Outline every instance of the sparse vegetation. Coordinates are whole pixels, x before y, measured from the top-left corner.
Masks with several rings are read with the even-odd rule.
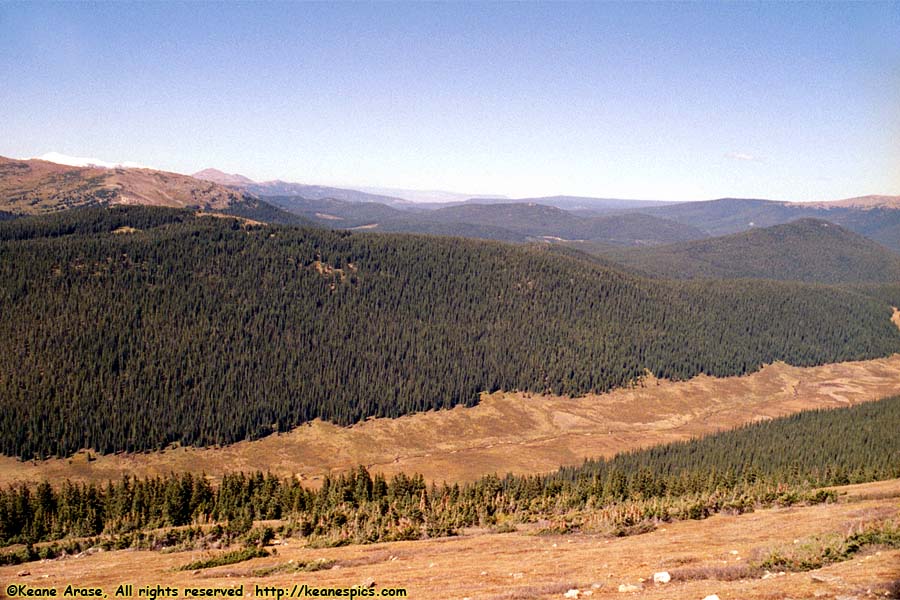
[[[832,563],[848,560],[858,553],[869,547],[900,548],[900,523],[893,519],[866,523],[858,529],[844,534],[833,533],[801,540],[789,545],[784,545],[771,549],[758,563],[761,568],[780,571],[805,571],[817,569]]]
[[[672,581],[710,580],[725,581],[733,581],[760,577],[764,574],[765,570],[760,567],[746,564],[738,564],[736,565],[715,565],[681,568],[670,571]]]
[[[254,570],[253,575],[257,577],[265,577],[273,575],[291,573],[305,573],[331,569],[335,566],[336,562],[334,560],[320,559],[312,561],[293,561],[279,564],[269,567]]]
[[[220,554],[206,559],[197,560],[179,567],[179,570],[186,571],[191,571],[233,564],[257,558],[269,556],[269,552],[263,549],[257,548],[244,548]]]

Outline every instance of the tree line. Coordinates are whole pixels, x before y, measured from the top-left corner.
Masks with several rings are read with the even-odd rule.
[[[326,477],[320,490],[306,488],[293,478],[281,479],[271,474],[225,474],[216,485],[207,477],[184,474],[140,479],[128,477],[102,484],[64,482],[11,486],[0,491],[0,545],[102,535],[133,536],[142,531],[169,526],[222,524],[237,532],[247,532],[255,520],[281,520],[289,524],[290,533],[333,544],[362,543],[449,535],[463,527],[546,520],[570,527],[595,526],[614,532],[669,520],[704,517],[723,510],[743,512],[761,505],[829,500],[833,495],[816,488],[900,477],[900,396],[884,400],[830,411],[810,411],[701,438],[621,454],[541,476],[488,475],[470,484],[427,484],[421,475],[398,474],[389,479],[360,467],[348,473]]]

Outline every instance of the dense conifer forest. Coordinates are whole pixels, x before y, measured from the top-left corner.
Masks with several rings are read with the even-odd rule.
[[[890,322],[891,309],[881,292],[775,282],[675,282],[645,279],[544,249],[454,238],[338,232],[298,227],[249,225],[230,218],[197,217],[186,210],[135,208],[81,210],[0,223],[0,451],[24,458],[70,454],[84,447],[103,452],[153,450],[174,442],[195,445],[225,444],[284,430],[318,417],[346,425],[370,416],[389,416],[475,403],[481,391],[524,390],[576,395],[630,384],[649,370],[658,377],[685,378],[698,374],[737,375],[779,359],[799,366],[883,356],[900,350],[900,334]]]
[[[171,526],[219,524],[218,535],[246,535],[255,520],[282,519],[286,524],[281,533],[309,537],[312,542],[329,545],[444,536],[469,526],[495,527],[504,524],[545,521],[552,532],[591,527],[616,535],[640,533],[663,521],[702,518],[720,511],[745,512],[763,505],[831,501],[836,495],[819,487],[900,477],[900,396],[853,407],[827,411],[811,411],[689,441],[622,454],[542,476],[488,476],[467,485],[427,485],[421,476],[400,474],[388,480],[361,467],[349,473],[326,478],[320,490],[305,489],[296,479],[283,480],[263,473],[225,475],[215,486],[207,478],[187,474],[141,479],[126,478],[103,485],[71,483],[20,485],[0,490],[0,545],[41,542],[69,537],[108,535],[116,547],[149,543],[181,543],[187,536],[208,537],[209,530],[180,530],[154,538],[141,530]]]

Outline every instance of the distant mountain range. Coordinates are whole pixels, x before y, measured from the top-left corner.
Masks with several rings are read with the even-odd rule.
[[[443,191],[411,190],[395,188],[366,188],[356,189],[314,185],[277,180],[257,182],[239,174],[230,174],[211,168],[192,174],[196,178],[238,188],[260,196],[296,196],[309,200],[331,199],[352,202],[375,202],[398,208],[422,210],[432,210],[467,204],[506,204],[515,203],[538,204],[584,213],[606,213],[624,210],[667,205],[671,202],[567,196],[557,196],[513,199],[504,196],[490,195],[470,195]]]
[[[311,200],[332,199],[350,202],[375,202],[387,205],[409,205],[410,201],[397,197],[370,193],[349,189],[289,182],[278,180],[262,182],[257,182],[238,174],[228,174],[215,169],[209,168],[193,174],[195,178],[216,183],[222,185],[236,187],[260,196],[297,196]]]
[[[665,206],[649,208],[642,212],[696,227],[713,236],[726,235],[760,227],[769,227],[805,218],[822,219],[835,223],[871,239],[900,253],[900,210],[892,207],[891,199],[896,201],[900,197],[880,196],[869,196],[828,203],[793,203],[754,199],[744,199],[728,198],[710,201],[690,202]],[[883,200],[874,201],[875,197]]]
[[[223,211],[253,219],[289,223],[308,223],[330,228],[419,233],[483,238],[515,242],[541,241],[563,242],[580,240],[593,243],[594,249],[607,246],[650,246],[697,240],[789,223],[801,219],[823,219],[857,233],[900,253],[900,196],[863,196],[834,202],[796,203],[734,198],[679,203],[568,196],[556,196],[511,200],[493,197],[467,199],[463,201],[418,203],[396,196],[349,189],[280,181],[256,182],[242,175],[207,169],[190,176],[92,159],[50,154],[45,156],[69,165],[37,159],[21,160],[0,158],[0,214],[31,214],[97,204],[139,204]]]
[[[429,210],[398,209],[379,203],[356,203],[330,199],[310,200],[294,196],[274,196],[265,199],[286,211],[299,215],[324,227],[346,229],[362,229],[373,231],[422,233],[518,242],[537,241],[596,240],[611,244],[638,245],[651,245],[703,238],[707,235],[697,228],[654,216],[637,213],[607,214],[584,216],[543,204],[513,202],[490,204],[465,203]]]
[[[745,278],[786,280],[832,284],[845,283],[877,283],[900,282],[900,255],[859,234],[827,221],[805,218],[790,223],[755,229],[725,236],[645,248],[619,248],[586,244],[569,244],[575,248],[584,250],[639,272],[657,277],[688,279],[738,279]]]
[[[468,203],[482,204],[515,202],[546,205],[581,214],[595,214],[617,212],[628,210],[643,210],[648,208],[675,204],[671,202],[651,200],[640,200],[571,196],[549,196],[545,197],[530,197],[526,198],[497,200],[489,198],[469,198]]]
[[[881,208],[900,209],[900,196],[874,195],[864,196],[829,202],[817,203],[817,206],[825,208],[833,207],[854,208]]]

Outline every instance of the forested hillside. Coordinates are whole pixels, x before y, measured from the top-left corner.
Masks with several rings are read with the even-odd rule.
[[[0,313],[0,446],[5,454],[24,457],[68,454],[85,447],[105,452],[159,448],[173,441],[196,445],[224,444],[283,430],[317,417],[342,423],[477,402],[478,392],[502,389],[577,394],[629,384],[648,370],[660,377],[685,378],[701,373],[737,375],[778,359],[801,365],[883,356],[900,350],[900,334],[890,322],[890,305],[878,297],[832,288],[773,282],[665,282],[643,279],[548,250],[453,238],[360,234],[277,226],[252,226],[235,219],[198,217],[187,211],[142,208],[113,211],[94,209],[0,224]]]
[[[281,480],[269,474],[226,474],[215,488],[207,478],[188,474],[85,485],[66,482],[0,489],[0,544],[39,542],[71,536],[122,535],[115,546],[150,544],[140,530],[218,521],[243,534],[254,520],[284,519],[293,525],[290,531],[334,544],[361,543],[448,535],[465,526],[551,519],[563,530],[584,526],[605,528],[618,535],[647,531],[662,521],[703,518],[720,511],[745,512],[762,505],[832,500],[834,495],[814,488],[900,477],[900,397],[843,409],[807,412],[690,441],[657,446],[541,476],[487,476],[465,486],[427,486],[422,476],[400,474],[389,480],[360,466],[351,473],[326,478],[319,491],[304,488],[296,479]],[[39,556],[32,550],[24,555],[0,555],[0,561],[33,560]],[[169,533],[169,544],[178,544],[183,538]]]
[[[653,245],[705,238],[706,234],[699,229],[670,220],[638,213],[630,213],[610,215],[577,214],[551,206],[532,203],[493,202],[484,204],[466,203],[440,208],[418,205],[401,210],[381,203],[363,202],[352,202],[330,199],[311,200],[295,196],[267,198],[272,202],[286,210],[329,228],[348,229],[364,228],[372,231],[424,233],[520,242],[545,239],[573,239],[598,240],[617,245]]]
[[[864,208],[836,203],[791,203],[751,199],[725,198],[720,200],[682,203],[659,207],[650,207],[641,211],[660,217],[698,228],[714,236],[721,236],[745,231],[750,229],[768,227],[808,218],[825,220],[842,226],[896,251],[900,251],[900,210],[881,206]]]
[[[863,283],[900,281],[900,255],[860,235],[832,223],[814,219],[804,219],[790,223],[714,238],[647,248],[620,248],[579,244],[571,246],[620,263],[641,272],[661,277],[688,278],[758,278],[826,283]]]
[[[504,228],[534,238],[553,238],[599,240],[617,244],[636,245],[649,245],[704,238],[706,234],[699,229],[670,220],[638,213],[630,213],[617,215],[583,216],[556,207],[533,203],[494,203],[490,204],[466,204],[440,209],[427,214],[428,219],[448,223],[475,223]]]

